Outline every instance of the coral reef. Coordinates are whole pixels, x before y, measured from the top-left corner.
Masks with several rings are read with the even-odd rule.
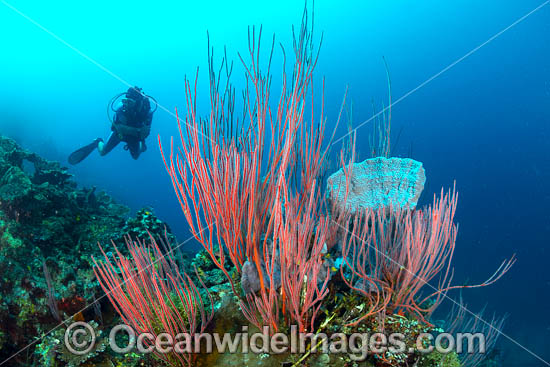
[[[51,334],[45,334],[69,317],[100,323],[113,319],[110,303],[103,300],[93,307],[93,300],[101,298],[102,292],[94,276],[91,255],[100,255],[97,244],[102,243],[110,252],[111,242],[120,243],[128,233],[140,236],[151,234],[175,240],[168,227],[151,213],[151,209],[143,209],[133,218],[128,218],[128,208],[115,202],[110,196],[93,188],[79,188],[66,169],[57,162],[49,161],[20,147],[14,140],[0,135],[0,360],[4,360],[31,343],[30,348],[10,359],[9,365],[87,365],[100,350],[85,360],[68,359],[67,354],[57,347],[65,326],[60,327]],[[45,339],[35,344],[35,337],[45,335]]]
[[[10,139],[0,138],[0,273],[3,277],[0,293],[0,358],[13,358],[11,365],[74,366],[160,366],[183,367],[239,365],[243,366],[458,367],[462,364],[457,353],[425,350],[432,345],[424,336],[444,333],[431,316],[449,290],[482,287],[492,284],[509,270],[516,258],[505,261],[483,284],[452,285],[451,263],[458,229],[454,221],[457,198],[455,189],[434,199],[432,206],[415,209],[426,178],[421,163],[408,159],[390,158],[390,123],[383,130],[378,157],[355,165],[355,141],[341,152],[341,170],[327,180],[328,190],[323,190],[329,148],[323,148],[326,118],[303,115],[314,99],[313,74],[318,56],[306,7],[299,32],[294,34],[294,64],[288,76],[283,66],[282,88],[277,108],[270,105],[271,74],[260,71],[260,33],[249,32],[249,62],[242,60],[248,75],[244,96],[250,110],[241,133],[233,129],[233,86],[228,82],[222,91],[210,56],[210,119],[197,117],[196,89],[186,78],[187,114],[184,129],[178,118],[182,148],[174,151],[173,141],[162,156],[191,233],[204,249],[193,258],[182,253],[168,226],[145,207],[133,218],[127,218],[127,209],[94,188],[80,190],[63,167],[22,149]],[[140,334],[139,338],[116,335],[117,341],[137,340],[153,354],[113,353],[107,346],[107,330],[122,322]],[[98,338],[86,355],[71,354],[63,340],[76,333],[68,327],[71,321],[86,322]],[[231,343],[236,351],[212,352],[185,339],[196,336],[214,339],[217,345]],[[298,336],[299,346],[287,340]],[[17,352],[29,344],[28,354]],[[468,322],[457,325],[469,329]],[[325,195],[332,201],[326,206]]]
[[[185,361],[177,367],[231,365],[264,366],[314,366],[327,365],[393,367],[418,366],[460,366],[460,360],[453,354],[422,353],[429,343],[420,337],[427,333],[434,335],[443,331],[434,327],[431,316],[450,290],[489,286],[504,275],[515,262],[514,256],[505,262],[484,282],[472,285],[453,285],[451,265],[458,229],[454,221],[457,198],[455,189],[434,199],[433,204],[416,211],[416,205],[426,179],[422,163],[410,159],[390,158],[390,117],[382,119],[380,151],[384,156],[355,164],[355,138],[340,153],[340,171],[327,179],[328,190],[324,190],[328,151],[323,144],[326,129],[322,102],[320,122],[315,119],[313,76],[318,56],[305,8],[299,32],[294,33],[292,74],[283,67],[281,89],[276,107],[270,99],[271,69],[261,70],[260,52],[261,33],[249,32],[248,55],[240,58],[246,73],[247,83],[242,93],[250,113],[245,115],[241,132],[228,128],[233,116],[233,105],[224,98],[234,88],[228,80],[226,90],[220,89],[213,61],[209,57],[211,112],[207,119],[197,117],[197,81],[185,80],[187,113],[183,121],[178,119],[182,147],[175,150],[172,138],[169,146],[160,145],[163,160],[191,233],[226,279],[230,291],[228,301],[221,304],[209,327],[223,332],[236,335],[241,327],[246,338],[252,330],[262,330],[267,344],[270,336],[288,336],[293,329],[303,333],[328,333],[334,336],[367,335],[368,341],[362,339],[361,360],[355,360],[353,351],[314,353],[323,340],[312,340],[299,353],[209,354],[192,363]],[[381,339],[395,333],[401,335],[403,349],[371,348],[372,334]],[[139,291],[129,291],[111,300],[116,304],[138,303],[142,298]],[[224,307],[241,313],[241,320],[228,325],[224,321]],[[158,291],[146,300],[150,304],[165,304],[167,295]],[[113,279],[108,290],[127,287],[121,280],[101,274],[103,281]],[[151,321],[171,311],[170,307],[163,305],[145,319]],[[137,313],[133,307],[119,307],[118,312],[125,320]],[[121,262],[114,273],[126,274],[128,265]],[[135,253],[149,253],[150,245],[145,244]],[[153,275],[147,282],[155,283],[167,281]],[[388,344],[375,339],[374,344]],[[148,326],[146,332],[157,333]]]
[[[168,225],[157,218],[153,213],[153,208],[143,208],[137,212],[134,218],[128,219],[122,230],[124,234],[135,240],[145,241],[149,240],[151,235],[155,236],[157,240],[161,240],[173,245],[176,243],[176,239]]]
[[[0,219],[0,272],[2,279],[0,290],[0,358],[4,360],[30,343],[29,351],[14,356],[9,365],[34,366],[161,366],[166,365],[149,355],[143,355],[132,352],[117,356],[107,347],[106,330],[120,322],[110,303],[105,300],[94,275],[92,256],[102,257],[97,244],[101,244],[109,260],[115,251],[113,243],[125,254],[123,242],[131,237],[142,243],[156,239],[164,241],[164,247],[157,249],[155,258],[161,257],[161,251],[169,251],[175,262],[188,273],[190,281],[206,286],[197,288],[205,310],[213,309],[215,315],[204,331],[235,334],[246,326],[250,335],[258,330],[244,316],[226,274],[231,274],[236,289],[242,290],[241,280],[230,263],[225,263],[223,272],[205,249],[193,256],[170,250],[177,242],[167,225],[155,216],[150,208],[143,208],[134,217],[126,218],[128,210],[103,193],[96,193],[95,189],[78,188],[65,169],[57,163],[47,161],[22,149],[9,138],[0,137],[1,186]],[[364,297],[345,286],[327,251],[325,247],[321,251],[334,274],[327,286],[328,295],[319,310],[320,314],[315,324],[322,333],[369,333],[383,328],[387,331],[403,333],[406,337],[406,346],[411,347],[416,336],[423,332],[441,332],[410,315],[387,315],[382,322],[374,316],[357,325],[349,325],[349,320],[361,317],[368,305]],[[376,355],[368,354],[359,362],[346,353],[325,353],[321,350],[304,354],[206,353],[197,355],[196,366],[220,366],[231,365],[264,366],[401,366],[407,365],[453,367],[461,366],[457,355],[433,353],[425,355],[410,353]],[[63,338],[69,321],[85,321],[93,327],[98,337],[91,352],[83,356],[73,355],[64,347]],[[229,256],[226,249],[216,244],[211,251]],[[198,305],[198,297],[193,302]],[[288,332],[283,326],[281,331]]]

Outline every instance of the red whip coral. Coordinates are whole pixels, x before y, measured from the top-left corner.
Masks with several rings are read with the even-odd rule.
[[[104,256],[104,262],[98,262],[94,259],[94,271],[101,286],[125,324],[131,326],[136,334],[149,333],[153,335],[153,344],[160,333],[168,333],[174,338],[179,334],[186,334],[192,336],[198,333],[202,333],[213,316],[213,304],[210,312],[206,311],[199,291],[192,280],[175,261],[170,250],[166,253],[162,252],[152,235],[149,245],[127,238],[126,243],[131,257],[124,256],[115,246],[116,256],[114,260],[101,249]],[[153,351],[158,358],[173,366],[192,366],[196,355],[191,353],[161,353],[155,347]],[[145,344],[150,342],[145,339]]]
[[[179,154],[175,154],[171,143],[169,155],[165,154],[159,138],[163,158],[184,214],[194,236],[203,246],[230,282],[236,295],[240,295],[240,290],[235,289],[233,277],[225,270],[226,257],[224,249],[239,274],[246,261],[254,265],[259,279],[260,291],[250,293],[242,299],[241,306],[246,317],[257,326],[268,325],[272,331],[278,330],[281,316],[298,324],[301,330],[311,329],[322,300],[327,292],[327,279],[319,280],[324,244],[329,230],[327,214],[323,214],[319,178],[323,172],[327,151],[322,149],[325,124],[323,110],[316,123],[313,105],[313,73],[317,60],[305,11],[300,33],[294,39],[294,62],[291,76],[287,75],[283,66],[282,88],[276,109],[270,106],[271,88],[270,70],[273,44],[265,75],[260,69],[260,50],[261,28],[257,37],[254,27],[249,32],[249,63],[240,58],[245,69],[246,88],[243,94],[247,120],[236,124],[240,128],[229,127],[229,121],[233,121],[231,104],[226,97],[231,94],[231,87],[220,93],[211,64],[211,110],[208,118],[202,121],[197,117],[196,87],[186,80],[187,114],[184,124],[178,119],[182,148]],[[309,119],[305,117],[310,92],[311,96]],[[276,280],[280,274],[280,285]]]
[[[450,289],[483,287],[494,283],[508,271],[515,261],[515,257],[503,262],[499,268],[485,282],[474,285],[450,285],[454,274],[451,265],[455,246],[458,227],[454,222],[454,218],[458,195],[455,190],[446,194],[442,191],[439,199],[434,198],[432,205],[420,210],[412,210],[393,205],[376,209],[367,208],[350,223],[353,229],[343,238],[343,257],[346,267],[341,268],[342,277],[350,287],[367,297],[372,308],[363,317],[350,323],[356,324],[366,317],[380,311],[414,314],[420,319],[426,322],[431,313],[438,307]],[[431,280],[439,276],[437,285],[430,285]],[[350,275],[345,276],[345,269],[350,269]],[[428,293],[421,294],[428,288]]]

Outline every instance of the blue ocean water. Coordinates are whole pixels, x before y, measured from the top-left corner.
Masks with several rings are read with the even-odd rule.
[[[392,78],[393,118],[394,155],[409,156],[424,163],[428,180],[421,202],[428,203],[433,194],[456,183],[459,194],[458,220],[460,227],[454,262],[456,282],[485,280],[504,259],[516,253],[519,260],[509,273],[493,286],[463,293],[473,311],[487,305],[487,311],[510,315],[499,344],[506,366],[545,366],[528,351],[550,361],[550,278],[548,274],[550,222],[550,142],[550,7],[546,5],[509,29],[510,25],[545,2],[541,1],[381,1],[315,2],[315,33],[324,32],[317,74],[326,78],[325,105],[329,128],[335,122],[346,86],[350,86],[348,99],[354,102],[354,126],[358,126],[372,117],[372,99],[379,106],[388,99],[384,56]],[[110,128],[105,109],[110,98],[128,88],[125,82],[142,87],[169,111],[185,111],[184,76],[193,77],[199,65],[199,111],[208,109],[207,30],[218,58],[226,45],[229,58],[234,60],[237,87],[242,86],[243,69],[236,54],[247,50],[247,26],[263,24],[265,55],[273,33],[282,44],[291,47],[291,24],[299,25],[303,7],[302,1],[282,1],[260,5],[257,1],[192,3],[130,1],[85,3],[64,1],[43,2],[14,0],[0,3],[0,28],[2,35],[0,66],[0,132],[48,158],[65,162],[70,152],[98,137],[106,138]],[[171,114],[159,108],[155,115],[147,152],[135,162],[120,146],[104,158],[95,153],[71,170],[81,185],[99,187],[134,209],[151,205],[159,217],[168,222],[181,241],[190,235],[161,160],[156,137],[160,135],[164,141],[177,134],[177,123]],[[357,130],[359,158],[367,158],[371,120]],[[273,66],[275,91],[277,87],[281,57],[276,51]],[[342,136],[347,131],[341,125],[336,136]]]

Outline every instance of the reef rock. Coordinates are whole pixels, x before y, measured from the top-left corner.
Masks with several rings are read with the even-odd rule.
[[[421,162],[406,158],[390,158],[379,157],[368,159],[360,163],[354,163],[352,168],[351,181],[347,199],[345,203],[346,181],[345,173],[342,168],[327,179],[327,195],[329,199],[340,211],[344,207],[353,214],[358,210],[363,210],[367,208],[375,209],[385,206],[393,205],[411,209],[415,208],[419,197],[423,189],[426,178],[424,169]]]

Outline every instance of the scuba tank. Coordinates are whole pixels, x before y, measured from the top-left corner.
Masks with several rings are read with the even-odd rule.
[[[157,110],[158,104],[153,97],[146,95],[141,92],[141,88],[137,87],[129,88],[127,92],[123,92],[112,98],[108,105],[107,111],[112,130],[116,132],[120,140],[124,141],[130,138],[139,140],[143,140],[150,134],[150,123],[147,123],[150,118],[149,116]],[[125,121],[121,121],[117,118],[111,118],[111,110],[118,117],[118,114],[121,113]],[[125,97],[121,100],[122,107],[114,109],[115,104],[121,97]],[[150,99],[155,102],[155,108],[151,111]],[[139,125],[133,125],[137,121]]]
[[[128,110],[133,110],[134,105],[138,100],[140,104],[140,108],[135,110],[142,112],[145,116],[145,112],[155,113],[158,108],[158,103],[154,97],[142,93],[142,89],[136,86],[129,88],[126,92],[122,92],[114,96],[109,102],[107,106],[107,111],[108,119],[113,125],[114,123],[112,116],[112,112],[116,113],[117,109],[114,107],[121,97],[125,97],[120,100],[124,112],[131,112]],[[155,104],[154,110],[150,111],[151,107],[150,100],[152,100]],[[146,107],[147,111],[142,111],[146,108],[143,107]]]

